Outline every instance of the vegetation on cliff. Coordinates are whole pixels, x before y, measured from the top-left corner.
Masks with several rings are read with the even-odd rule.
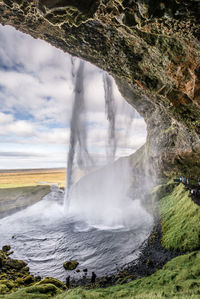
[[[162,240],[162,244],[165,248],[174,250],[178,250],[182,252],[188,252],[194,250],[200,249],[200,227],[199,223],[200,217],[200,207],[191,200],[191,197],[189,197],[189,191],[185,191],[185,185],[181,184],[175,188],[171,194],[162,198],[160,203],[161,205],[162,227],[163,235]]]

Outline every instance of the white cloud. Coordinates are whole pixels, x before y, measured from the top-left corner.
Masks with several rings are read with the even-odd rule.
[[[26,121],[20,120],[19,121],[15,121],[15,122],[7,126],[7,129],[9,133],[14,134],[18,136],[28,137],[32,137],[34,133],[34,128],[32,124]]]
[[[40,132],[33,138],[32,142],[35,143],[50,144],[62,144],[67,145],[69,142],[69,129],[65,128],[54,128],[46,132]]]
[[[40,166],[42,165],[42,159],[46,159],[45,165],[60,165],[64,166],[69,140],[69,125],[71,116],[72,104],[74,97],[73,90],[74,88],[72,74],[71,56],[51,46],[43,41],[34,39],[27,35],[23,34],[8,26],[2,27],[0,24],[0,137],[1,143],[7,142],[4,151],[9,150],[13,143],[15,148],[19,147],[19,152],[24,153],[24,148],[30,147],[21,165],[25,167],[25,162],[31,166],[33,162]],[[86,115],[88,123],[88,140],[89,150],[94,156],[98,153],[104,155],[107,147],[108,122],[105,116],[104,99],[104,90],[102,76],[104,72],[91,64],[85,64],[84,85],[84,92],[87,109]],[[115,84],[114,87],[114,94],[118,111],[116,122],[118,149],[118,154],[130,154],[137,148],[144,143],[146,136],[146,125],[144,121],[129,104],[124,101]],[[1,158],[0,168],[6,167],[6,162],[1,162],[8,157]],[[39,146],[37,153],[36,157],[31,156],[37,145]],[[16,165],[20,165],[19,155],[16,154]],[[78,68],[79,61],[75,58],[75,69]],[[53,153],[58,153],[56,158]]]
[[[0,125],[3,125],[9,123],[13,121],[13,116],[9,114],[7,114],[0,112]]]

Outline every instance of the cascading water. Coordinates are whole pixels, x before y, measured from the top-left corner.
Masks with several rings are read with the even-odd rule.
[[[107,118],[109,122],[108,139],[108,143],[107,154],[108,162],[109,160],[113,161],[115,157],[117,144],[116,135],[116,127],[115,123],[116,115],[116,107],[114,98],[113,93],[113,85],[112,78],[106,73],[104,73],[103,76],[104,87],[105,99],[105,111]]]
[[[77,163],[78,167],[82,167],[86,166],[87,162],[89,159],[89,154],[87,148],[87,131],[85,117],[85,111],[84,90],[84,86],[83,82],[84,78],[84,63],[81,59],[79,65],[76,76],[75,73],[75,62],[72,58],[72,77],[75,78],[75,86],[74,93],[75,93],[73,106],[72,111],[72,115],[70,125],[70,139],[68,156],[67,163],[67,168],[66,191],[65,196],[66,206],[69,207],[70,201],[70,193],[71,187],[73,183],[73,176],[75,160],[75,154],[77,154]]]

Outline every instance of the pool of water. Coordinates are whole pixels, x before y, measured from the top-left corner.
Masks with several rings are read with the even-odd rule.
[[[45,276],[51,276],[64,281],[67,275],[78,279],[84,274],[83,269],[87,268],[89,276],[93,270],[99,277],[116,271],[124,265],[137,258],[140,252],[140,246],[149,235],[153,225],[153,219],[140,204],[139,200],[134,200],[132,206],[132,225],[128,227],[124,226],[114,226],[92,225],[75,215],[66,213],[63,204],[63,192],[53,185],[52,190],[43,200],[24,210],[7,217],[0,220],[0,247],[6,244],[10,244],[14,253],[12,257],[25,260],[28,264],[32,273],[36,275]],[[63,263],[70,259],[77,260],[79,263],[80,274],[74,271],[66,271],[63,267]],[[137,209],[133,208],[137,206]]]

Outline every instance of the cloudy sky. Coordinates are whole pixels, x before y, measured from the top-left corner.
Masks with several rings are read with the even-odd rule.
[[[71,56],[51,46],[43,41],[34,39],[8,26],[0,26],[0,144],[0,169],[41,168],[66,167],[66,161],[70,132],[70,122],[74,93],[74,86],[72,75]],[[105,157],[107,144],[108,122],[105,116],[103,74],[101,70],[88,63],[86,63],[84,73],[84,83],[85,89],[84,94],[87,108],[88,146],[90,154],[99,161]],[[133,152],[145,142],[146,134],[146,126],[143,119],[124,101],[114,84],[114,95],[117,107],[117,120],[116,129],[118,149],[117,156],[124,156]],[[74,64],[79,65],[78,58]]]

